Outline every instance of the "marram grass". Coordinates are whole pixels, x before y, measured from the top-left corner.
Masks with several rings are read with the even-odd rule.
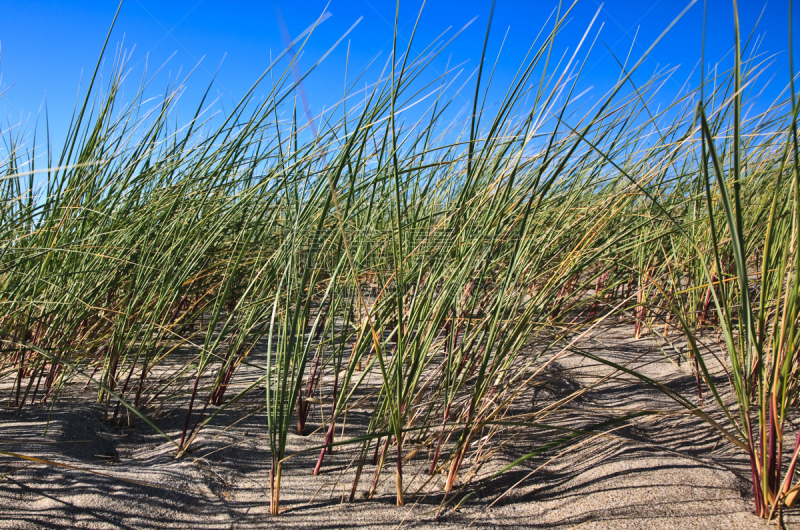
[[[633,76],[645,59],[620,61],[620,80],[602,100],[588,109],[575,91],[598,32],[592,24],[570,58],[556,59],[553,41],[573,6],[558,9],[537,39],[499,104],[483,106],[492,75],[485,49],[475,78],[472,108],[452,119],[454,69],[432,76],[429,66],[447,44],[431,44],[416,55],[395,46],[379,78],[353,98],[366,73],[346,79],[347,95],[320,118],[316,136],[298,121],[286,51],[277,58],[239,104],[223,116],[209,116],[205,97],[190,122],[176,126],[176,109],[183,85],[175,82],[155,104],[146,77],[133,98],[122,99],[130,57],[119,51],[103,84],[98,67],[57,153],[13,130],[3,132],[0,226],[0,371],[8,410],[55,403],[67,382],[80,381],[104,406],[104,421],[115,423],[147,422],[152,406],[170,401],[185,406],[174,443],[176,456],[186,456],[198,432],[223,410],[252,392],[263,396],[271,457],[271,512],[278,514],[288,436],[305,435],[310,409],[320,407],[329,422],[318,437],[316,474],[325,468],[325,456],[343,444],[360,448],[350,501],[363,480],[373,495],[382,473],[394,473],[397,505],[407,498],[406,462],[428,454],[427,473],[445,476],[443,492],[453,495],[464,479],[466,465],[479,467],[492,445],[517,432],[553,431],[544,412],[515,417],[513,404],[539,384],[545,366],[565,351],[590,356],[668,395],[745,453],[751,462],[756,513],[764,518],[796,500],[800,487],[795,478],[800,442],[786,439],[783,432],[798,403],[798,187],[797,104],[793,81],[782,99],[745,118],[742,111],[764,65],[754,42],[736,36],[734,65],[656,111],[651,101],[672,71],[659,71],[642,84]],[[612,316],[629,320],[636,336],[684,333],[696,385],[686,396],[568,341]],[[369,421],[343,440],[335,438],[336,427],[363,398],[358,389],[377,379]],[[654,411],[641,411],[573,430],[503,468],[504,472],[532,456]],[[697,346],[700,335],[717,331],[724,346],[718,354]],[[241,367],[258,367],[258,380],[237,384]],[[733,401],[712,374],[712,364],[731,382]],[[560,346],[526,350],[532,339]],[[265,364],[252,363],[253,351],[266,351]],[[152,376],[162,367],[175,367],[165,379]],[[302,48],[311,31],[292,44]]]

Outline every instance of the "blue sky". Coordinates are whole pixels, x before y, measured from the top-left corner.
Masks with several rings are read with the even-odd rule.
[[[109,60],[116,46],[133,51],[132,76],[136,84],[146,63],[152,73],[171,56],[157,79],[165,81],[180,71],[185,74],[203,58],[189,83],[185,98],[193,108],[219,66],[218,78],[211,91],[225,107],[239,100],[283,46],[276,7],[280,8],[290,35],[297,36],[327,9],[331,16],[313,33],[299,62],[303,73],[360,18],[364,17],[337,49],[305,80],[304,87],[313,113],[335,104],[341,96],[349,41],[351,77],[380,53],[380,58],[365,78],[374,82],[391,50],[395,2],[382,0],[229,1],[209,0],[125,0],[110,40]],[[66,129],[82,80],[85,88],[118,4],[115,0],[0,0],[0,92],[0,111],[4,129],[19,122],[32,124],[46,99],[55,144]],[[582,87],[593,87],[593,97],[599,97],[618,79],[619,69],[605,45],[622,58],[633,44],[632,57],[636,60],[689,2],[689,0],[611,0],[602,5],[592,35],[603,26],[583,73]],[[449,27],[449,36],[476,16],[478,17],[431,66],[431,77],[443,71],[449,59],[451,65],[463,63],[463,80],[477,67],[489,14],[489,0],[428,0],[413,45],[419,51]],[[557,0],[497,0],[487,55],[492,63],[505,38],[489,101],[500,99],[533,40],[557,4]],[[659,66],[682,65],[660,94],[666,104],[699,63],[703,5],[702,0],[696,3],[654,50],[637,74],[644,80]],[[788,81],[787,32],[787,1],[764,3],[746,0],[739,5],[743,37],[748,35],[763,10],[757,33],[762,39],[760,51],[778,53],[765,80],[776,74],[764,96],[776,94]],[[706,58],[709,65],[721,58],[726,66],[732,61],[733,25],[731,2],[710,0]],[[574,49],[601,4],[595,0],[579,1],[556,44],[557,54]],[[401,0],[399,47],[405,49],[422,0]],[[474,87],[464,91],[459,102],[469,105]],[[266,94],[269,85],[263,85],[256,94]],[[696,85],[700,75],[695,71],[691,84]]]

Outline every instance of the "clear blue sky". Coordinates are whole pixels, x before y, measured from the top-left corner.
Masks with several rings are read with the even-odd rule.
[[[125,0],[111,38],[109,60],[117,46],[133,51],[131,79],[137,84],[146,60],[152,72],[174,53],[160,75],[164,82],[180,70],[186,73],[203,58],[184,97],[194,105],[221,63],[212,93],[227,107],[240,98],[269,63],[269,57],[284,49],[276,12],[279,4],[292,37],[303,31],[327,8],[331,15],[312,35],[299,64],[304,72],[360,17],[364,18],[304,84],[310,106],[315,113],[341,98],[348,41],[350,45],[350,75],[362,68],[381,51],[381,58],[366,78],[373,82],[391,51],[395,2],[382,0],[306,0],[299,2],[271,0]],[[2,127],[29,120],[31,128],[43,101],[47,100],[54,143],[65,131],[82,80],[87,83],[118,4],[116,0],[0,0],[0,91],[6,90],[0,100]],[[623,58],[639,32],[632,56],[636,60],[690,0],[610,0],[603,5],[592,33],[604,25],[583,74],[583,87],[593,86],[597,98],[618,79],[619,69],[602,42]],[[490,6],[490,0],[428,0],[414,45],[419,51],[449,27],[451,35],[475,16],[479,17],[432,65],[431,76],[443,71],[448,60],[451,65],[464,62],[464,80],[478,64]],[[499,99],[542,25],[557,4],[557,0],[498,0],[487,53],[492,63],[505,36],[505,43],[489,99]],[[699,0],[658,46],[639,72],[644,80],[660,65],[682,65],[672,80],[665,85],[662,98],[667,103],[699,62],[703,4]],[[757,34],[762,36],[761,52],[779,53],[765,80],[776,74],[765,95],[774,94],[788,82],[787,31],[787,1],[764,3],[744,0],[739,5],[743,36],[747,36],[764,8]],[[709,64],[724,58],[730,63],[733,43],[732,9],[730,1],[710,0],[706,59]],[[559,53],[574,48],[600,5],[597,0],[581,0],[555,45]],[[401,0],[399,48],[405,48],[422,0]],[[468,104],[473,88],[463,92],[462,103]],[[695,72],[691,84],[696,86],[700,76]]]

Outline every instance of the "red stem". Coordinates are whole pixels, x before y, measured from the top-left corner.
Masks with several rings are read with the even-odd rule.
[[[441,429],[436,448],[434,453],[432,462],[429,470],[429,474],[432,475],[434,474],[439,455],[446,423],[450,413],[450,406],[449,402],[446,409],[443,423]]]
[[[183,446],[186,435],[191,417],[193,407],[193,403],[195,399],[197,392],[198,385],[200,377],[200,372],[198,368],[198,372],[193,386],[193,390],[191,395],[187,413],[181,437],[179,444],[179,450],[183,450],[185,448]]]

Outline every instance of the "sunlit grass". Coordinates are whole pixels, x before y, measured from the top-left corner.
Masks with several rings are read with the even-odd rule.
[[[185,455],[199,431],[227,407],[253,392],[265,396],[272,475],[271,512],[279,513],[281,476],[290,434],[304,435],[310,407],[321,407],[329,422],[319,438],[315,475],[324,468],[326,454],[341,444],[360,447],[352,499],[365,466],[375,466],[369,494],[374,494],[386,460],[394,461],[397,505],[405,503],[404,465],[426,446],[428,474],[446,474],[445,494],[454,492],[470,454],[476,467],[493,441],[517,432],[566,430],[543,423],[548,411],[507,418],[519,396],[534,386],[544,366],[564,352],[589,355],[662,391],[748,454],[752,464],[757,515],[767,517],[799,492],[793,477],[800,445],[784,448],[784,427],[798,396],[797,295],[798,171],[795,93],[745,120],[744,101],[763,67],[756,50],[737,44],[734,69],[707,80],[657,112],[650,103],[671,72],[660,72],[638,86],[632,77],[645,58],[623,63],[615,89],[591,109],[584,108],[574,92],[597,30],[591,25],[570,58],[555,60],[553,39],[570,12],[560,9],[531,50],[501,102],[484,109],[486,72],[477,71],[473,109],[462,121],[446,122],[451,71],[428,80],[429,64],[444,47],[432,44],[415,57],[396,47],[380,78],[357,102],[344,96],[312,139],[296,120],[289,66],[278,71],[279,56],[259,81],[271,80],[267,98],[255,100],[255,88],[224,117],[209,117],[205,97],[190,123],[175,125],[180,82],[156,103],[146,98],[147,80],[127,103],[122,95],[129,58],[120,52],[103,88],[96,73],[58,154],[21,142],[15,131],[6,132],[1,185],[0,326],[3,349],[1,378],[9,382],[8,409],[55,402],[66,381],[77,380],[96,390],[106,421],[131,424],[137,417],[144,421],[152,404],[173,401],[186,406],[175,453]],[[629,319],[633,335],[684,333],[698,393],[686,396],[566,341],[613,315]],[[358,389],[377,377],[370,422],[343,442],[334,440],[337,422],[361,400]],[[506,470],[539,452],[629,420],[635,413],[590,426],[577,420],[570,433],[507,466]],[[259,379],[232,393],[239,369],[265,349]],[[709,353],[696,342],[710,328],[721,333],[724,349]],[[722,371],[731,380],[733,399],[714,381],[710,370]],[[170,379],[152,381],[158,367],[172,367]],[[554,345],[550,348],[522,349],[534,339]]]

